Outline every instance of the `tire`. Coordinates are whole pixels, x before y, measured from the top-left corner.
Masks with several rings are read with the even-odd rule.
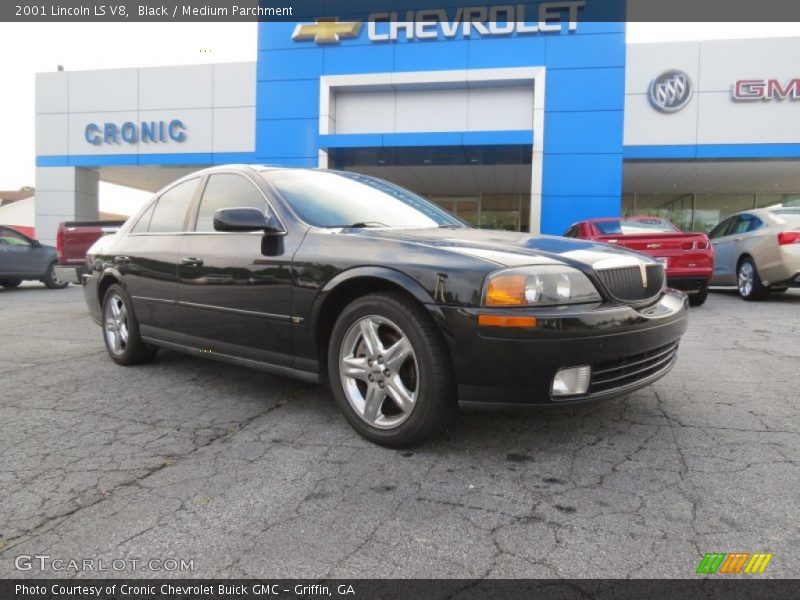
[[[0,286],[7,288],[15,288],[21,285],[22,281],[21,279],[4,279],[0,281]]]
[[[737,287],[740,297],[748,301],[754,301],[763,299],[768,290],[762,283],[755,264],[751,257],[746,256],[741,259],[737,268]]]
[[[689,304],[694,307],[698,307],[702,305],[706,302],[708,295],[709,291],[709,287],[707,281],[697,292],[688,296]]]
[[[138,323],[135,317],[130,299],[124,289],[119,284],[112,284],[105,293],[102,306],[102,323],[104,344],[111,359],[118,364],[125,366],[139,364],[151,361],[156,354],[157,350],[149,347],[144,343],[140,336]]]
[[[328,369],[334,397],[351,426],[363,437],[377,444],[394,448],[414,446],[443,432],[456,413],[456,392],[448,352],[437,328],[425,309],[402,293],[373,293],[357,299],[344,309],[333,327],[328,354]],[[342,367],[350,363],[351,375],[344,373]]]
[[[58,282],[55,276],[54,269],[57,263],[51,263],[45,276],[41,281],[49,289],[62,289],[66,288],[70,284],[67,282]]]

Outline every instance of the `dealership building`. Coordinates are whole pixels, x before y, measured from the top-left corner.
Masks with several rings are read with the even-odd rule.
[[[414,190],[479,227],[560,234],[577,219],[624,214],[666,215],[684,229],[705,230],[727,215],[748,208],[796,201],[800,196],[800,37],[626,45],[625,23],[582,21],[580,11],[563,10],[546,20],[456,20],[388,22],[382,14],[363,20],[259,23],[255,62],[38,74],[36,82],[36,234],[44,241],[52,241],[59,221],[97,217],[99,180],[154,191],[195,169],[229,162],[343,169],[382,177]]]

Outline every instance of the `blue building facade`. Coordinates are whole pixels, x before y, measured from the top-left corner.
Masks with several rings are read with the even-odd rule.
[[[492,147],[529,149],[534,163],[529,191],[532,204],[531,226],[545,233],[560,233],[576,219],[619,214],[622,182],[626,42],[624,22],[575,22],[574,26],[561,22],[560,31],[488,35],[460,28],[450,37],[439,26],[433,39],[416,39],[402,29],[393,41],[370,39],[388,35],[388,24],[376,24],[372,32],[365,23],[354,36],[327,43],[298,38],[296,23],[262,23],[259,27],[257,71],[255,161],[296,166],[326,166],[324,157],[336,156],[342,149],[457,148],[478,149],[490,155]],[[328,132],[320,120],[326,118],[323,78],[383,74],[383,81],[414,80],[414,74],[433,74],[424,81],[428,89],[452,89],[460,84],[447,75],[464,73],[468,87],[471,73],[490,73],[484,84],[491,85],[493,71],[531,68],[533,83],[533,111],[529,126],[521,129],[437,130],[429,124],[417,132],[407,125],[403,131]],[[437,88],[437,78],[447,84]]]

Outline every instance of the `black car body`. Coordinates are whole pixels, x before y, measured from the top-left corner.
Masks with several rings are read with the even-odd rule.
[[[57,255],[56,248],[39,242],[10,227],[0,225],[0,287],[13,288],[19,286],[23,280],[35,280],[42,281],[47,287],[55,289],[66,287],[65,283],[59,283],[53,270],[57,262]]]
[[[361,319],[362,336],[340,323],[357,304],[362,313],[375,316],[379,338],[397,328],[394,342],[407,333],[413,347],[414,380],[408,388],[419,399],[428,385],[465,409],[567,404],[617,396],[651,383],[669,371],[676,359],[678,342],[686,327],[686,296],[666,288],[663,267],[650,257],[604,244],[528,234],[473,229],[424,200],[387,182],[351,173],[227,165],[195,173],[162,191],[115,235],[100,239],[89,252],[90,274],[84,277],[85,296],[95,321],[106,326],[106,342],[114,358],[114,328],[121,331],[120,311],[137,320],[126,325],[126,335],[140,335],[139,348],[170,348],[316,382],[330,381],[339,401],[341,394],[333,352],[349,337],[356,345],[350,354],[341,349],[342,373],[348,360],[359,362],[355,393],[364,388],[364,412],[376,380],[391,387],[378,366],[380,355],[369,353],[369,332]],[[355,427],[379,444],[402,445],[419,441],[423,434],[391,437],[389,425],[400,419],[385,414],[373,428]],[[576,382],[573,388],[553,380],[561,368],[589,367],[569,374]],[[113,285],[118,310],[104,313],[104,301]],[[504,305],[519,298],[521,284],[525,302],[538,297],[536,306]],[[407,219],[426,226],[384,226],[379,220],[403,222]],[[375,196],[386,199],[386,208],[374,211]],[[541,301],[556,294],[570,301]],[[435,364],[435,372],[425,373],[427,363]],[[389,348],[391,341],[378,342],[376,347]],[[162,215],[168,205],[173,216]]]

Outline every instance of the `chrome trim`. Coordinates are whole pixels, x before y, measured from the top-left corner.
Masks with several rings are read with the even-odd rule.
[[[292,321],[291,315],[283,315],[271,313],[267,313],[233,308],[214,305],[209,305],[178,300],[177,303],[179,307],[196,308],[196,309],[235,314],[245,316],[251,316],[286,322]]]

